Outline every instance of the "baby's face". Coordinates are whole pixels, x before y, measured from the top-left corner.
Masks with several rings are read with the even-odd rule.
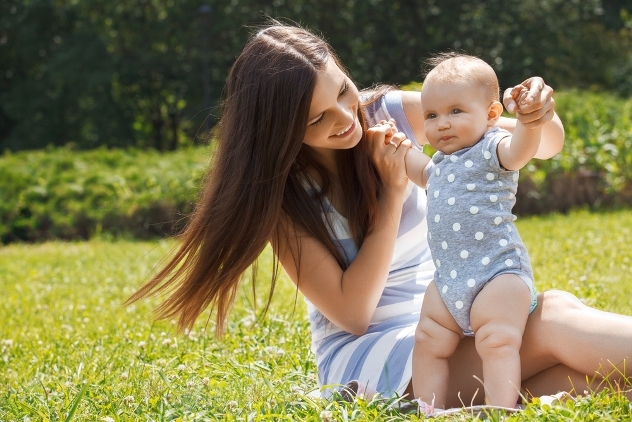
[[[430,144],[433,148],[446,154],[451,154],[461,149],[470,147],[477,143],[492,124],[489,118],[491,103],[487,104],[483,94],[483,90],[463,82],[439,82],[429,81],[423,85],[421,93],[421,104],[424,116],[425,134]]]

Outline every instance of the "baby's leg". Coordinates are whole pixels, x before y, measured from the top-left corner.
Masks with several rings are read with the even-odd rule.
[[[415,398],[419,398],[428,404],[434,401],[436,408],[445,408],[449,376],[448,357],[452,355],[462,337],[462,331],[449,312],[440,296],[439,292],[434,281],[432,281],[425,293],[418,325],[416,331],[412,362],[412,381]]]
[[[529,312],[531,301],[531,296],[529,288],[521,278],[512,274],[503,274],[490,281],[477,296],[473,303],[470,316],[471,325],[475,335],[476,349],[483,362],[483,378],[487,403],[496,406],[514,407],[518,400],[521,383],[520,352],[522,338]]]

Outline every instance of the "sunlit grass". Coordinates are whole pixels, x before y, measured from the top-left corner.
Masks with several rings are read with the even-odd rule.
[[[172,321],[152,322],[151,311],[157,300],[147,300],[126,308],[121,303],[145,280],[152,269],[176,242],[170,241],[153,242],[95,241],[80,243],[48,243],[37,245],[11,245],[0,249],[0,421],[27,420],[213,420],[408,420],[415,417],[403,415],[383,403],[358,401],[348,404],[309,399],[305,394],[317,388],[304,302],[288,279],[282,277],[267,317],[258,323],[257,315],[263,308],[267,285],[260,288],[255,311],[246,281],[231,316],[226,336],[218,340],[213,335],[214,323],[205,314],[191,332],[178,334]],[[632,315],[632,211],[597,214],[579,212],[571,215],[519,219],[518,226],[531,254],[538,291],[553,288],[569,290],[594,307]],[[606,414],[616,421],[632,417],[630,401],[611,391],[584,398],[566,408],[551,408],[534,403],[511,420],[602,420]],[[261,258],[260,278],[267,279],[272,264],[268,250]]]

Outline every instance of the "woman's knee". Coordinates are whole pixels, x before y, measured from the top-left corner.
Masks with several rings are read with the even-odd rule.
[[[574,295],[566,291],[558,290],[549,290],[541,294],[539,306],[541,307],[542,318],[545,320],[563,318],[572,313],[585,307],[585,305]]]

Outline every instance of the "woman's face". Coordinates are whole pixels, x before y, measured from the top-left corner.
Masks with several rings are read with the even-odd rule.
[[[359,105],[359,93],[357,88],[342,70],[336,65],[335,60],[330,58],[324,68],[318,74],[310,108],[308,124],[303,142],[321,153],[328,154],[325,150],[346,149],[354,147],[362,137],[362,129],[357,117],[357,113]]]

